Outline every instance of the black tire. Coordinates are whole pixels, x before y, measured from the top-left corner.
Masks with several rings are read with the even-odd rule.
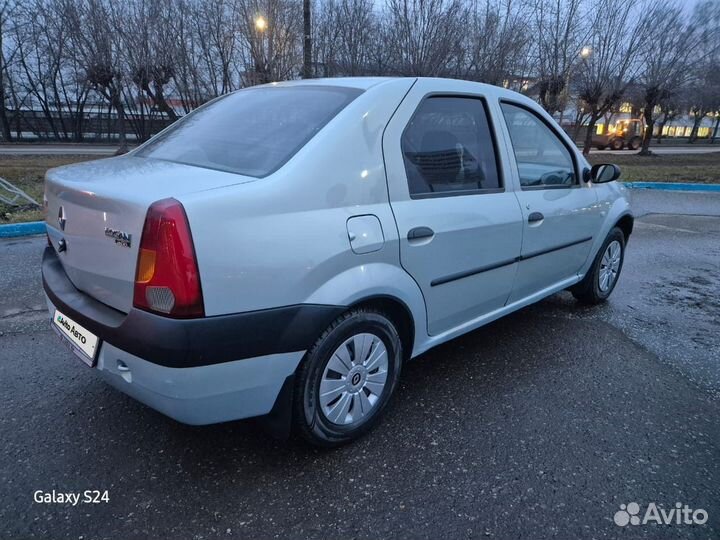
[[[622,139],[617,138],[610,141],[610,146],[611,150],[622,150],[624,146],[624,143]]]
[[[639,149],[641,145],[642,139],[639,137],[634,137],[629,141],[628,145],[628,149],[634,151]]]
[[[586,304],[593,305],[599,304],[605,302],[614,289],[619,279],[623,265],[624,259],[626,240],[621,228],[616,227],[611,230],[586,275],[581,282],[570,288],[571,293],[579,301]],[[606,290],[602,290],[600,286],[600,275],[603,264],[603,258],[610,244],[615,241],[619,242],[620,246],[619,266],[614,279]]]
[[[603,151],[607,148],[607,146],[602,144],[599,144],[596,146],[597,150]]]
[[[371,430],[379,421],[397,385],[401,370],[403,354],[400,337],[392,321],[382,313],[367,309],[353,309],[340,317],[323,333],[306,355],[297,371],[293,407],[293,417],[294,427],[301,437],[315,445],[325,447],[333,447],[351,442]],[[320,385],[326,369],[334,354],[347,340],[357,334],[371,334],[379,339],[387,350],[387,374],[383,389],[370,410],[362,419],[343,425],[331,422],[323,411],[320,401]]]

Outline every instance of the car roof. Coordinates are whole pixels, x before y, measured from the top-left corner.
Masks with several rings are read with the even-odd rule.
[[[292,80],[269,83],[267,86],[337,86],[361,89],[366,90],[372,87],[389,81],[401,79],[403,77],[340,77],[336,78],[321,78]]]
[[[271,83],[266,86],[307,86],[311,85],[326,86],[338,86],[366,90],[393,81],[405,79],[436,81],[441,90],[449,90],[450,86],[465,85],[472,85],[474,91],[482,92],[491,95],[536,103],[519,93],[502,87],[473,81],[467,81],[459,79],[424,77],[340,77],[336,78],[326,78],[291,80]]]

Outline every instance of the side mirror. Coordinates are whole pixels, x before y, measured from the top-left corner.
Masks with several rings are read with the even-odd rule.
[[[604,183],[611,182],[618,179],[621,174],[620,168],[614,164],[597,164],[592,166],[590,173],[591,180],[595,183]]]

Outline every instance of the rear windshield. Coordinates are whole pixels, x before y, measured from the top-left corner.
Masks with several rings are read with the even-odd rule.
[[[169,129],[143,146],[136,155],[259,177],[266,176],[279,168],[288,160],[342,109],[363,91],[357,89],[325,86],[298,86],[294,87],[263,87],[246,89],[220,98],[192,112]]]

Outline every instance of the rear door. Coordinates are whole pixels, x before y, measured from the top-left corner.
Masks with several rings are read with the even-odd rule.
[[[475,92],[476,85],[459,82],[445,82],[420,79],[413,87],[387,127],[383,141],[391,204],[399,231],[401,264],[421,288],[426,303],[429,335],[437,335],[504,306],[510,293],[517,266],[522,234],[521,212],[514,193],[506,189],[497,149],[496,136],[485,96]]]
[[[530,106],[503,100],[500,105],[513,157],[516,163],[514,169],[519,177],[520,190],[516,192],[523,214],[524,231],[517,278],[509,303],[525,298],[576,276],[589,255],[593,240],[603,218],[595,190],[581,181],[579,168],[575,154],[550,121]]]

